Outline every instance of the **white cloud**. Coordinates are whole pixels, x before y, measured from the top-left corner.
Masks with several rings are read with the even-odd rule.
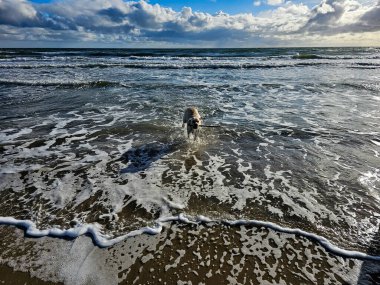
[[[267,4],[269,5],[276,6],[280,5],[284,3],[284,0],[267,0]]]
[[[326,35],[346,33],[358,33],[371,31],[380,31],[380,24],[378,19],[380,18],[380,2],[376,5],[372,6],[364,5],[355,0],[322,0],[322,2],[312,10],[309,20],[301,31],[305,31],[311,33],[326,34]]]
[[[0,38],[8,40],[28,40],[63,41],[67,38],[71,41],[95,41],[110,42],[114,41],[143,42],[154,42],[183,43],[196,45],[207,43],[229,45],[236,45],[256,43],[264,39],[271,43],[286,43],[304,39],[306,43],[311,43],[313,39],[337,35],[346,41],[354,38],[365,32],[368,38],[371,32],[380,32],[380,3],[359,2],[359,0],[324,0],[318,5],[311,9],[303,4],[295,4],[290,1],[285,3],[281,0],[267,0],[273,5],[280,5],[255,16],[250,13],[243,13],[232,15],[220,12],[213,15],[202,12],[194,12],[190,7],[184,7],[181,11],[177,11],[144,1],[100,0],[62,0],[48,4],[32,4],[24,0],[0,0],[0,31],[5,31]],[[252,3],[257,3],[262,1],[258,0]]]
[[[261,1],[255,1],[254,0],[253,5],[257,7],[260,6],[261,6]]]

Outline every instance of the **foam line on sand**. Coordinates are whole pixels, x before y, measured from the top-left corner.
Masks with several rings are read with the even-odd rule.
[[[100,232],[102,227],[98,224],[79,224],[73,228],[65,229],[52,228],[41,230],[37,228],[35,223],[29,220],[18,220],[12,217],[0,217],[0,225],[8,225],[23,228],[27,236],[37,238],[46,236],[58,238],[65,238],[74,239],[82,235],[87,235],[91,237],[96,245],[100,247],[108,247],[120,242],[130,237],[146,234],[154,235],[160,233],[166,223],[175,222],[190,224],[213,223],[226,224],[230,226],[239,226],[243,225],[247,226],[264,227],[281,233],[298,235],[314,241],[319,244],[332,254],[346,258],[365,260],[380,261],[380,256],[375,256],[357,251],[343,249],[333,245],[330,241],[323,237],[297,228],[288,228],[269,222],[254,220],[213,220],[207,217],[203,216],[192,217],[181,214],[177,216],[172,216],[159,218],[156,222],[154,227],[145,227],[129,232],[126,234],[113,238]]]

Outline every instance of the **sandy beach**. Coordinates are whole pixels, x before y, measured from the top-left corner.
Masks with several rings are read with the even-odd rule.
[[[227,226],[205,225],[185,226],[174,222],[159,235],[143,235],[128,239],[110,248],[100,248],[94,245],[89,237],[83,236],[71,241],[46,237],[38,239],[24,238],[22,230],[1,225],[1,255],[0,280],[5,284],[361,284],[378,284],[380,275],[380,262],[363,261],[335,256],[327,252],[320,246],[306,239],[276,232],[264,228],[246,227],[231,228]]]

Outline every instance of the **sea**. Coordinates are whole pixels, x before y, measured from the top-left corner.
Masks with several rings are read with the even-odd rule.
[[[319,284],[317,261],[322,251],[332,258],[380,262],[380,48],[255,48],[251,49],[0,49],[0,224],[19,228],[30,239],[48,237],[68,243],[83,238],[90,240],[96,248],[109,250],[131,239],[141,236],[159,236],[172,227],[174,232],[188,242],[172,242],[173,256],[164,261],[165,272],[181,262],[201,255],[202,251],[186,254],[191,245],[191,234],[203,236],[203,244],[218,241],[214,253],[208,255],[219,262],[231,255],[234,273],[226,284],[248,284],[249,277],[262,278],[258,284]],[[188,138],[181,117],[187,107],[197,107],[205,126],[200,128],[198,139]],[[282,276],[293,261],[292,254],[313,262],[304,264],[297,280]],[[257,253],[260,242],[262,251],[257,260],[264,260],[269,251],[268,266],[258,265],[245,270],[239,257]],[[333,273],[321,277],[325,284],[341,284],[349,274],[340,272],[338,265]],[[143,264],[163,248],[149,246],[149,251],[142,254]],[[184,275],[175,281],[198,280],[202,274]],[[353,283],[360,274],[360,265],[354,277],[347,281]],[[125,270],[118,278],[123,281],[130,271]],[[202,275],[218,276],[217,269]]]

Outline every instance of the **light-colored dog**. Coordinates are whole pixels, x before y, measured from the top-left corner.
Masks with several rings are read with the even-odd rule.
[[[190,136],[190,134],[193,134],[195,140],[197,139],[199,130],[199,127],[202,123],[201,116],[200,116],[198,111],[195,107],[191,107],[186,109],[183,116],[183,122],[182,127],[184,127],[186,123],[187,125],[187,129],[188,139]]]

